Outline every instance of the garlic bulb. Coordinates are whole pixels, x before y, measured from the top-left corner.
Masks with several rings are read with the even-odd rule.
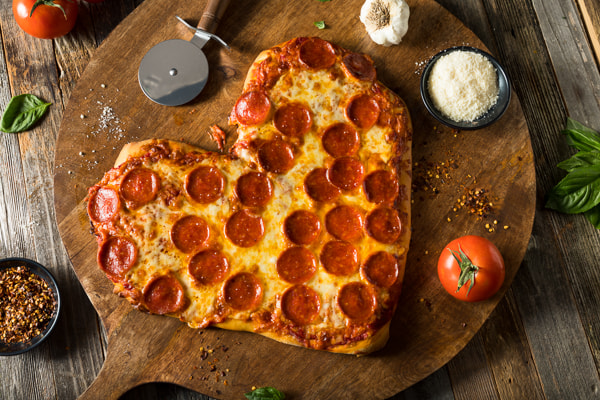
[[[407,3],[403,0],[366,0],[361,9],[360,18],[371,38],[376,43],[385,46],[389,46],[399,43],[408,30],[408,23],[410,11]]]

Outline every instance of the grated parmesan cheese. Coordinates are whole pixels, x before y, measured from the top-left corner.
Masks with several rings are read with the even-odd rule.
[[[461,50],[452,52],[439,58],[432,69],[428,84],[428,90],[435,106],[441,113],[455,121],[472,121],[480,117],[497,102],[499,90],[497,73],[491,62],[483,56],[474,52]]]

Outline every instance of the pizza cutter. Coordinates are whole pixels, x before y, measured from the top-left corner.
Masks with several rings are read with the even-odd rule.
[[[228,45],[214,33],[230,0],[209,0],[197,27],[192,26],[178,16],[175,17],[195,32],[191,40],[173,39],[161,42],[150,49],[142,59],[138,71],[138,78],[142,91],[153,101],[161,105],[174,106],[185,104],[193,99],[202,91],[208,80],[209,66],[207,59],[202,50],[204,46],[209,40],[213,39],[228,49]]]

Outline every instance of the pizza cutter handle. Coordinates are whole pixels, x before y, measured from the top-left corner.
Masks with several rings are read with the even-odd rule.
[[[207,5],[197,27],[198,28],[210,33],[215,33],[218,25],[224,13],[230,2],[230,0],[209,0]]]

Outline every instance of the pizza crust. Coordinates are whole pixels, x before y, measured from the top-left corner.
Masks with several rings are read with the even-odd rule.
[[[271,56],[271,50],[264,50],[258,55],[251,65],[249,69],[243,84],[243,91],[249,90],[252,82],[257,76],[257,71],[261,63],[266,60]]]
[[[390,322],[388,322],[373,335],[363,340],[357,341],[348,344],[336,345],[329,348],[321,349],[332,353],[358,355],[366,355],[381,349],[385,346],[389,338],[389,334]],[[231,319],[213,325],[216,327],[227,330],[252,332],[286,344],[301,347],[309,347],[302,344],[290,337],[274,332],[256,332],[254,325],[250,322]]]
[[[165,139],[158,139],[154,138],[136,142],[132,142],[125,144],[119,153],[114,163],[114,167],[118,167],[131,158],[143,156],[148,153],[149,149],[156,145],[166,144],[174,151],[178,151],[186,153],[197,151],[203,151],[202,149],[183,142]]]

